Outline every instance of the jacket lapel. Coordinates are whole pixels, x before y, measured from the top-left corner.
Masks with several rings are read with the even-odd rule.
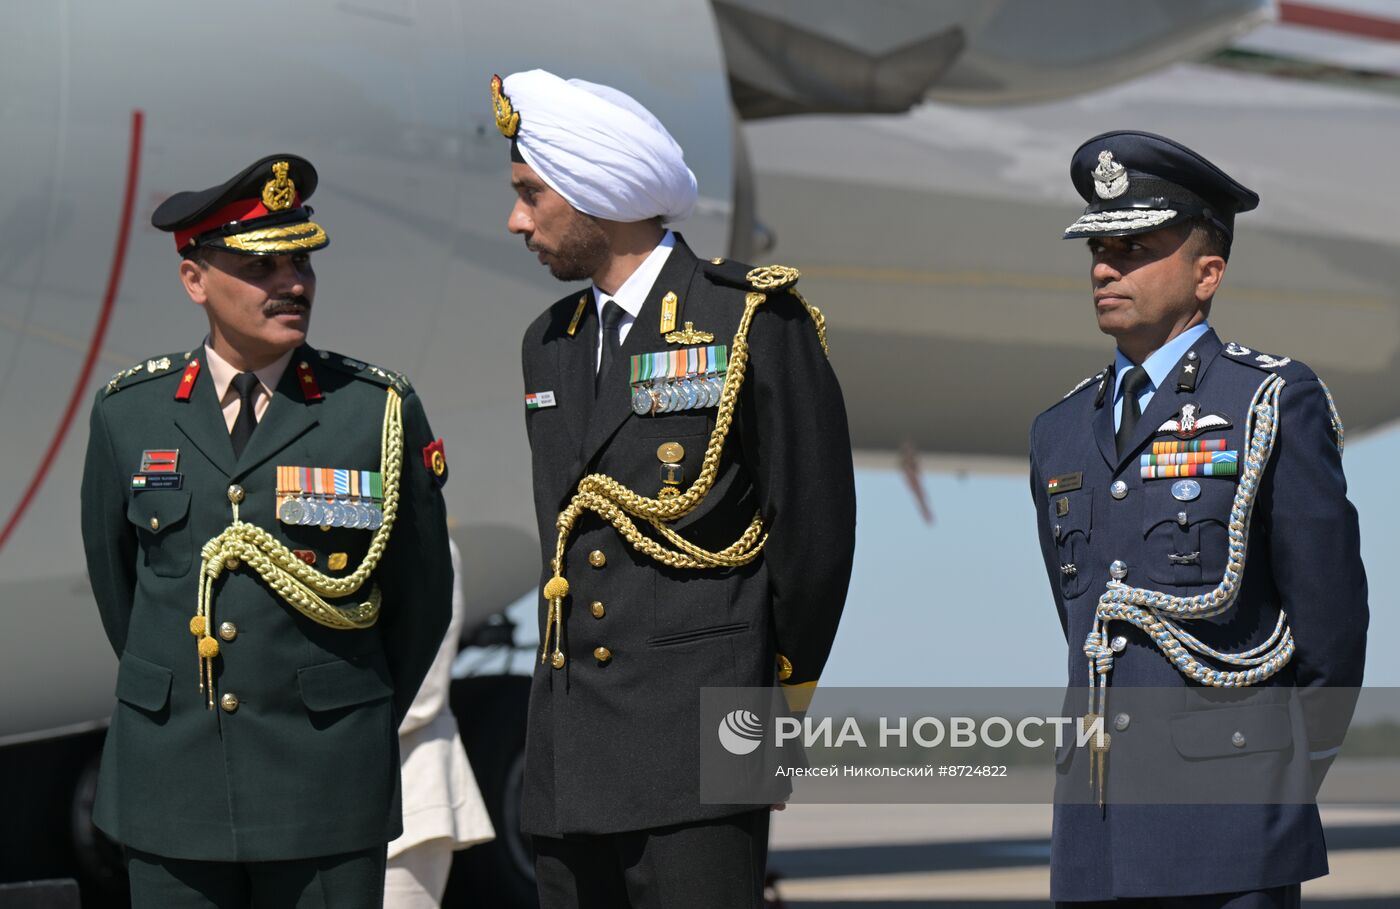
[[[300,386],[296,365],[313,354],[310,348],[303,346],[295,352],[281,378],[268,407],[236,464],[236,471],[231,477],[236,480],[248,474],[317,424],[315,402],[308,402]]]
[[[1119,460],[1116,448],[1114,421],[1114,398],[1116,387],[1116,372],[1111,362],[1106,372],[1104,380],[1107,384],[1101,402],[1094,411],[1093,426],[1095,440],[1106,464],[1116,470]]]
[[[592,292],[588,290],[583,293],[586,298],[585,311],[573,336],[562,330],[554,345],[557,360],[558,388],[558,405],[563,413],[570,437],[570,445],[565,451],[576,454],[586,433],[594,402],[593,387],[599,322]],[[576,463],[568,472],[569,476],[576,477],[578,472]]]
[[[686,293],[699,262],[678,236],[675,245],[662,268],[608,373],[601,378],[601,389],[594,403],[579,458],[580,464],[585,468],[632,412],[630,389],[630,359],[634,355],[666,348],[666,341],[658,334],[662,299],[667,292]],[[592,375],[586,380],[591,383]]]
[[[226,476],[233,475],[235,460],[230,434],[214,389],[214,382],[207,363],[202,362],[200,372],[188,401],[174,403],[177,409],[176,426],[214,466]],[[198,357],[203,360],[204,348],[202,343],[196,348]]]

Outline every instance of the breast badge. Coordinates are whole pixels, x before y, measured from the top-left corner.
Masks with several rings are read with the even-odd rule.
[[[1193,402],[1182,404],[1180,412],[1177,416],[1164,422],[1155,432],[1160,433],[1171,433],[1182,439],[1192,439],[1206,431],[1227,429],[1232,425],[1222,416],[1201,413],[1200,405]]]

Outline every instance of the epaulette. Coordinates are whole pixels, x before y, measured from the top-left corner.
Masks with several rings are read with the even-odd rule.
[[[717,283],[746,290],[764,292],[787,289],[795,286],[800,276],[798,269],[787,266],[775,265],[752,267],[742,263],[719,258],[708,260],[703,269],[709,278]]]
[[[1223,355],[1235,362],[1251,366],[1264,371],[1273,372],[1280,372],[1294,362],[1291,357],[1277,357],[1273,355],[1257,351],[1232,341],[1226,344],[1222,351]]]
[[[1095,382],[1101,382],[1107,374],[1107,370],[1105,369],[1082,380],[1062,396],[1062,401],[1069,398]]]
[[[412,392],[412,387],[407,378],[401,374],[349,357],[321,349],[316,355],[320,363],[358,378],[386,387],[392,387],[403,396]]]
[[[181,353],[174,353],[142,361],[113,375],[106,385],[105,394],[110,395],[117,391],[127,388],[156,377],[172,374],[174,367],[183,365],[193,352],[188,351]]]

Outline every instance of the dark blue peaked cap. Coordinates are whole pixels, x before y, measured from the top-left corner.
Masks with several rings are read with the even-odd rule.
[[[1152,133],[1125,130],[1105,133],[1089,139],[1075,151],[1071,163],[1071,177],[1079,194],[1089,203],[1081,217],[1064,232],[1064,238],[1113,237],[1140,234],[1200,217],[1215,224],[1232,239],[1235,213],[1256,209],[1260,197],[1196,152],[1172,140]]]

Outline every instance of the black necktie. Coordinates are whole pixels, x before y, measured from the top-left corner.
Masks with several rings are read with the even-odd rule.
[[[1139,400],[1139,396],[1150,383],[1150,379],[1143,367],[1132,367],[1125,371],[1122,380],[1123,398],[1119,429],[1116,435],[1116,443],[1119,456],[1123,455],[1126,447],[1130,442],[1142,413]]]
[[[231,439],[236,458],[241,455],[257,424],[254,399],[259,383],[257,376],[250,372],[243,372],[234,377],[231,384],[238,391],[241,406],[231,431]]]
[[[601,320],[602,342],[600,364],[595,380],[595,398],[601,389],[603,378],[609,371],[620,350],[619,325],[624,315],[624,310],[613,300],[609,300],[604,304]]]

